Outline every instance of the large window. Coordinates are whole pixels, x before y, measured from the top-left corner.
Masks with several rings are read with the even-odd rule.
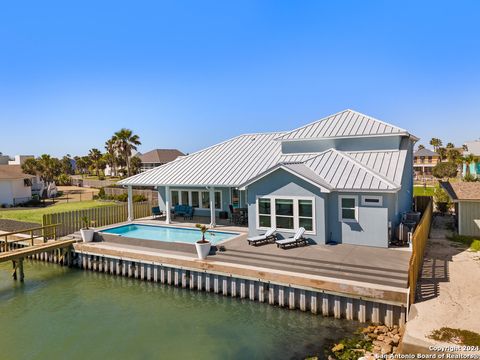
[[[187,190],[171,190],[171,200],[172,206],[179,205],[188,205],[193,207],[197,209],[210,209],[210,196],[209,191]],[[215,210],[222,210],[222,196],[221,191],[215,191]]]
[[[289,199],[275,199],[276,222],[277,228],[286,229],[294,229],[294,209],[293,200]]]
[[[343,222],[357,222],[357,196],[339,196],[339,220]]]
[[[257,228],[264,229],[274,227],[280,230],[284,230],[291,233],[300,227],[304,227],[308,233],[315,233],[314,199],[311,197],[307,198],[303,197],[268,196],[257,198]]]

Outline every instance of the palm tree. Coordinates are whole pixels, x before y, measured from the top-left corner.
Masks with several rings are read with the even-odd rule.
[[[453,162],[457,162],[457,159],[461,158],[462,156],[459,150],[458,150],[454,148],[449,148],[447,151],[447,155],[448,161]]]
[[[470,164],[477,162],[479,159],[474,154],[470,154],[463,157],[463,161],[466,167],[465,177],[470,177],[471,173],[470,172]]]
[[[104,157],[107,164],[110,166],[111,170],[111,175],[116,177],[117,153],[116,144],[116,140],[115,136],[112,136],[112,138],[106,141],[105,145],[106,153]]]
[[[446,156],[447,152],[446,148],[442,147],[438,147],[436,152],[438,153],[440,157],[440,161],[444,160]]]
[[[37,160],[38,167],[40,171],[42,179],[47,183],[53,182],[55,178],[61,174],[62,170],[62,166],[61,161],[56,158],[52,158],[50,155],[44,154]]]
[[[434,147],[434,151],[437,152],[438,148],[442,146],[442,141],[440,139],[436,138],[432,138],[430,142],[430,146],[431,145]]]
[[[450,143],[447,143],[446,147],[447,149],[451,149],[455,147],[453,143],[449,142]]]
[[[100,163],[102,159],[102,154],[98,149],[94,148],[93,148],[89,151],[89,155],[88,155],[91,160],[92,164],[94,167],[96,176],[99,176],[99,173]]]
[[[115,139],[116,147],[120,156],[126,165],[127,169],[127,176],[131,176],[131,166],[130,159],[132,155],[132,150],[136,150],[138,145],[141,145],[138,135],[133,134],[132,130],[124,128],[114,134]]]
[[[425,149],[425,146],[420,144],[418,147],[417,151]]]
[[[468,151],[468,146],[465,144],[463,144],[462,147],[464,151]]]

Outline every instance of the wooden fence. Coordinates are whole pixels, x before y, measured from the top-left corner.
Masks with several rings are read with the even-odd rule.
[[[80,230],[84,225],[82,218],[86,217],[92,222],[92,226],[99,227],[127,221],[128,219],[128,212],[127,203],[109,206],[65,212],[48,214],[43,215],[43,226],[54,224],[59,224],[57,228],[57,236],[64,236]],[[134,217],[137,218],[147,217],[151,215],[151,207],[157,205],[147,202],[133,203]]]
[[[423,212],[421,219],[412,236],[412,253],[409,264],[409,272],[410,304],[414,303],[418,277],[422,269],[423,259],[427,241],[428,240],[432,221],[433,207],[433,202],[431,198]]]

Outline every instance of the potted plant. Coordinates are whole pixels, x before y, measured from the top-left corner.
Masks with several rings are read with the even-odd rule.
[[[81,219],[84,225],[80,230],[83,242],[92,242],[94,235],[94,229],[90,228],[91,221],[90,221],[88,217],[85,216]]]
[[[205,225],[199,224],[194,225],[201,231],[202,235],[202,239],[196,242],[195,245],[199,260],[200,259],[204,260],[209,253],[211,248],[211,242],[205,239],[205,235],[208,231],[209,230],[207,226]],[[213,236],[216,235],[212,232],[209,233]]]

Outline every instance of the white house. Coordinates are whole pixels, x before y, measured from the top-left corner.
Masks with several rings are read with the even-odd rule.
[[[0,165],[0,205],[14,205],[28,201],[32,198],[32,180],[36,178],[34,175],[30,175],[23,173],[20,165]]]

